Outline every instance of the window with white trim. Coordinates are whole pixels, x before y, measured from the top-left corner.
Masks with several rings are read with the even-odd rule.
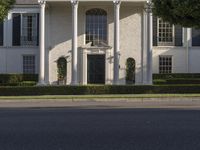
[[[38,35],[37,26],[37,14],[35,13],[31,13],[33,14],[26,13],[28,14],[22,14],[22,20],[21,24],[22,22],[21,37],[21,45],[26,46],[36,46],[37,44],[37,33]]]
[[[33,55],[24,55],[23,58],[23,73],[26,74],[35,74],[35,56]]]
[[[174,25],[171,24],[162,20],[163,19],[158,18],[158,46],[173,46],[174,44]]]
[[[39,44],[39,14],[37,13],[13,13],[12,16],[12,42],[13,46],[38,46]]]
[[[102,45],[107,44],[107,12],[105,10],[98,8],[93,8],[95,9],[91,9],[86,12],[86,44],[90,42],[92,43],[92,46]]]
[[[162,74],[168,74],[172,73],[172,56],[159,56],[159,73]]]

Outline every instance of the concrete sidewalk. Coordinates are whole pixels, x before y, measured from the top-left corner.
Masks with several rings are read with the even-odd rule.
[[[65,107],[72,108],[98,108],[102,109],[115,108],[184,108],[188,109],[192,108],[199,109],[200,107],[200,97],[171,97],[167,97],[165,98],[113,98],[111,99],[107,98],[103,99],[105,98],[75,99],[25,99],[21,100],[17,99],[17,100],[12,99],[0,100],[0,108],[61,108]]]

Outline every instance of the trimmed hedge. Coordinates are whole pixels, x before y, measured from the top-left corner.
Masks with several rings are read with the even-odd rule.
[[[200,78],[192,78],[194,79],[190,78],[173,78],[171,79],[165,79],[167,80],[163,79],[157,79],[152,82],[155,84],[159,85],[163,85],[166,84],[164,85],[179,84],[200,84]]]
[[[0,74],[0,86],[29,86],[37,84],[35,83],[38,82],[38,75],[36,74]]]
[[[168,79],[177,78],[175,79],[180,78],[191,78],[189,79],[195,78],[199,78],[200,80],[200,73],[192,73],[194,74],[190,73],[189,74],[187,73],[175,73],[171,74],[153,74],[153,78],[154,80],[159,79]]]
[[[106,86],[101,85],[103,86],[47,86],[41,87],[37,86],[27,87],[0,87],[0,96],[23,96],[44,95],[83,95],[112,94],[179,94],[196,93],[200,93],[200,85],[176,85],[166,86],[164,85],[160,86],[156,85],[152,86],[112,86],[104,85]]]

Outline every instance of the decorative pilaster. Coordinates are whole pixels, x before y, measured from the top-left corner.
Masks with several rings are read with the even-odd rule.
[[[72,65],[71,82],[72,85],[76,85],[78,84],[77,73],[77,56],[78,58],[77,53],[77,44],[78,28],[78,0],[71,0],[72,10],[72,57],[71,61]]]
[[[45,9],[46,1],[44,0],[38,0],[38,2],[40,6],[40,62],[39,77],[39,83],[37,84],[41,85],[45,85],[46,84],[45,81]]]
[[[147,31],[147,84],[151,85],[153,84],[152,79],[152,56],[153,42],[152,37],[153,39],[153,30],[152,32],[153,26],[153,21],[152,8],[152,4],[151,0],[147,0],[147,26],[148,24]]]
[[[119,85],[119,68],[120,64],[119,66],[120,49],[120,8],[121,0],[113,0],[114,6],[114,69],[113,80],[113,84],[117,85],[118,83]]]

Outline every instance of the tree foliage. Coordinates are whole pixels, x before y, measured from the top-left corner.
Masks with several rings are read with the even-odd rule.
[[[153,4],[153,11],[154,15],[159,17],[163,19],[163,20],[172,24],[176,24],[181,25],[185,27],[195,27],[200,28],[200,0],[152,0]]]
[[[15,0],[0,0],[0,21],[3,21],[6,16],[7,16],[8,12],[11,8],[12,6],[15,2]]]

